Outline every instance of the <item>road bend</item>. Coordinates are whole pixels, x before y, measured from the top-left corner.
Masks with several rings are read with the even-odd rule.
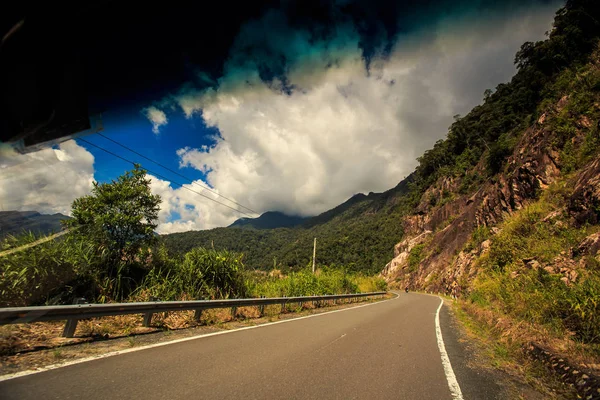
[[[449,360],[456,371],[463,398],[451,392],[447,368],[444,364],[436,332],[436,314],[441,301],[439,297],[410,293],[401,293],[393,299],[338,311],[271,324],[259,328],[235,331],[94,360],[0,382],[0,399],[313,399],[441,399],[468,398],[468,387],[475,387],[484,398],[495,398],[494,390],[481,392],[482,383],[471,373],[463,371],[464,360],[454,363],[453,356],[460,359],[460,347],[447,343]],[[455,337],[447,315],[441,317],[441,330],[444,336]]]

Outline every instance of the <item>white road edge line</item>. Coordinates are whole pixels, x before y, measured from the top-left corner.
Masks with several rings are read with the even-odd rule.
[[[453,400],[464,400],[463,395],[451,365],[450,360],[446,351],[444,343],[440,326],[440,320],[439,315],[444,302],[443,298],[439,297],[441,301],[436,313],[435,322],[436,332],[438,347],[440,352],[442,363],[448,384]]]
[[[152,344],[129,349],[121,350],[84,358],[74,360],[42,367],[34,370],[28,370],[0,376],[0,382],[56,369],[87,362],[119,355],[135,352],[168,345],[209,337],[237,332],[251,329],[260,328],[273,325],[297,321],[309,318],[316,317],[339,312],[354,310],[360,308],[384,303],[399,297],[395,292],[396,297],[390,299],[362,305],[305,316],[283,320],[257,325],[244,327],[230,330],[226,330],[205,334],[178,339],[170,341]]]

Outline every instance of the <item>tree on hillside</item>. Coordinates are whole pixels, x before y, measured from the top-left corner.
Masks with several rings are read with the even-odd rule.
[[[161,197],[150,192],[150,180],[146,178],[146,171],[136,164],[135,168],[109,183],[101,183],[93,182],[92,194],[76,199],[72,204],[72,219],[64,222],[67,227],[78,227],[77,232],[96,244],[104,259],[112,264],[133,262],[143,248],[147,247],[154,243],[156,222],[160,208]]]

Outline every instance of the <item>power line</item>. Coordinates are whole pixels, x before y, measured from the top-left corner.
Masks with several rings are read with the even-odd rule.
[[[154,171],[144,168],[148,172],[158,177],[166,180],[183,188],[201,196],[207,199],[217,203],[226,207],[241,214],[245,215],[252,218],[252,216],[242,211],[223,203],[209,197],[203,194],[191,189],[183,184],[172,180]],[[120,159],[126,162],[133,164],[134,166],[140,163],[136,163],[121,156],[102,147],[92,143],[82,138],[76,139],[81,141],[99,149]]]
[[[108,140],[145,159],[161,167],[170,172],[190,181],[193,184],[211,192],[253,213],[258,215],[259,213],[217,192],[211,189],[207,186],[196,183],[194,180],[178,172],[167,167],[156,161],[149,158],[125,145],[124,145],[117,141],[106,136],[99,132],[97,132],[97,136],[98,135]]]

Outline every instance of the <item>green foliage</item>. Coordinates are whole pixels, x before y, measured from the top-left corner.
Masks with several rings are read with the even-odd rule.
[[[516,143],[516,138],[508,134],[501,134],[495,142],[490,146],[486,160],[486,167],[490,175],[494,175],[500,171],[506,160],[512,153]]]
[[[519,265],[523,259],[534,258],[541,262],[550,262],[562,251],[578,244],[589,232],[588,228],[573,228],[563,223],[545,222],[541,220],[551,212],[558,209],[564,200],[558,188],[545,193],[540,200],[526,207],[505,221],[500,233],[492,238],[489,256],[485,262],[488,267],[495,270],[503,270],[511,264]]]
[[[413,247],[410,251],[408,260],[409,272],[416,272],[420,263],[423,259],[425,255],[424,252],[425,248],[425,244],[418,244]]]
[[[138,289],[139,293],[144,296],[151,296],[163,300],[234,298],[247,296],[244,278],[244,267],[241,261],[241,255],[226,251],[218,251],[202,248],[196,248],[185,254],[182,260],[164,260],[166,250],[163,249],[159,250],[162,254],[157,256],[157,265],[148,274]]]
[[[83,296],[90,301],[146,301],[153,297],[164,301],[175,300],[234,298],[253,296],[295,296],[317,294],[335,294],[385,290],[386,284],[383,279],[355,273],[346,272],[346,268],[338,266],[325,267],[315,275],[307,269],[291,273],[284,278],[274,277],[267,278],[264,273],[252,273],[246,270],[242,262],[243,255],[237,253],[196,247],[181,257],[172,257],[164,245],[145,250],[137,260],[113,277],[99,273],[104,259],[96,252],[94,242],[82,240],[82,235],[66,235],[63,240],[50,241],[16,253],[0,258],[0,306],[23,306],[39,304],[72,304],[74,298]],[[12,248],[38,239],[31,235],[17,238],[8,237]]]
[[[297,272],[293,272],[283,278],[273,277],[266,278],[261,281],[250,281],[250,286],[249,290],[253,297],[282,297],[336,294],[368,292],[387,290],[387,285],[383,279],[374,277],[369,277],[359,274],[354,274],[348,273],[342,268],[330,268],[324,267],[315,274],[307,268]]]
[[[96,250],[91,243],[79,240],[71,234],[55,240],[51,240],[33,247],[0,257],[0,306],[22,306],[48,303],[52,304],[66,302],[71,304],[74,297],[85,295],[90,296],[90,276],[89,271],[98,268],[100,261],[96,256]],[[17,237],[9,236],[3,241],[4,246],[17,248],[41,238],[30,233]]]
[[[108,263],[132,262],[142,249],[153,243],[155,238],[154,230],[158,216],[160,197],[151,193],[150,188],[150,180],[146,178],[145,170],[136,165],[135,169],[127,172],[115,181],[100,184],[95,181],[91,195],[81,197],[75,200],[72,205],[72,211],[73,219],[65,221],[65,225],[69,227],[79,227],[77,234],[84,236],[90,241],[94,242]]]
[[[487,226],[483,225],[479,225],[473,232],[470,240],[467,244],[465,248],[467,252],[479,247],[485,240],[489,239],[490,235],[491,235],[490,230]]]
[[[461,180],[458,190],[458,194],[464,195],[472,192],[479,188],[479,186],[485,181],[484,177],[480,174],[476,172],[467,173]]]
[[[471,239],[473,243],[477,246],[479,246],[479,245],[490,237],[490,229],[486,226],[484,225],[480,225],[473,231]]]
[[[469,297],[471,301],[479,305],[492,308],[521,320],[547,326],[559,335],[564,335],[571,331],[582,341],[586,343],[600,343],[600,277],[591,274],[582,278],[577,282],[568,287],[560,280],[560,276],[550,274],[541,269],[524,271],[515,277],[505,272],[490,272],[479,280]]]

